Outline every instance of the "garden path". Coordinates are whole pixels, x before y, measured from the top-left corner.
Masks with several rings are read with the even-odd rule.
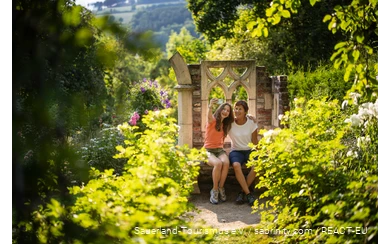
[[[196,210],[188,214],[194,217],[194,221],[198,221],[203,222],[204,225],[221,230],[229,230],[245,228],[251,226],[255,226],[260,223],[260,216],[258,212],[252,214],[252,208],[247,203],[240,205],[235,204],[235,200],[240,189],[239,185],[235,184],[230,185],[226,184],[225,189],[227,196],[227,202],[222,202],[216,205],[209,203],[211,184],[200,184],[199,187],[201,191],[201,194],[195,194],[190,196],[190,202],[194,204]],[[254,194],[256,198],[259,196],[259,192],[255,192]]]

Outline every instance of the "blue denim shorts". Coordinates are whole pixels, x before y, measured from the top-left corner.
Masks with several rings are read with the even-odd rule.
[[[223,148],[213,148],[211,149],[206,149],[207,151],[207,155],[209,158],[212,154],[213,155],[218,158],[220,155],[225,154],[226,154],[226,153]]]
[[[231,165],[233,165],[234,162],[238,162],[242,165],[247,163],[249,159],[250,155],[252,151],[253,150],[234,150],[229,153],[229,160]]]

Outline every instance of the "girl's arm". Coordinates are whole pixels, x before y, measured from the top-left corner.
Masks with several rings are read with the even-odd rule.
[[[214,119],[213,113],[212,110],[213,105],[217,103],[218,101],[218,99],[216,98],[212,98],[210,101],[210,103],[208,107],[207,118],[208,123],[211,123]]]
[[[246,117],[251,120],[255,123],[257,123],[256,119],[253,115],[247,114]]]

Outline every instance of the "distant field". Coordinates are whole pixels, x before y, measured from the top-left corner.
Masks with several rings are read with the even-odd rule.
[[[121,13],[109,14],[115,17],[115,20],[119,22],[120,17],[121,18],[123,19],[122,23],[126,25],[130,23],[133,15],[136,13],[134,12],[123,12],[125,13]]]
[[[124,6],[122,7],[107,8],[101,11],[97,11],[93,12],[97,15],[110,14],[116,14],[120,12],[123,13],[127,12],[127,13],[136,11],[132,10],[132,6]],[[148,4],[142,4],[136,5],[136,10],[140,10],[145,8],[157,5],[166,5],[173,4],[186,3],[183,1],[173,1],[171,2],[160,3]],[[116,12],[117,13],[112,13],[112,12]]]
[[[112,12],[116,11],[117,12],[131,12],[133,11],[131,6],[124,6],[122,7],[117,7],[111,8],[107,8],[101,11],[96,11],[95,13],[96,15],[109,14]]]
[[[183,4],[187,2],[184,1],[174,1],[170,2],[167,2],[155,4],[142,4],[136,5],[136,9],[142,9],[148,7],[150,7],[156,5],[163,5],[176,4],[183,3]]]
[[[150,4],[142,4],[136,5],[136,10],[132,10],[132,7],[130,6],[117,7],[111,8],[107,8],[101,11],[96,11],[94,12],[96,16],[102,15],[106,15],[108,14],[115,17],[115,20],[119,22],[120,17],[124,20],[121,22],[125,25],[129,25],[131,21],[132,17],[136,12],[138,10],[145,9],[145,8],[157,5],[163,5],[178,4],[182,3],[185,4],[185,1],[173,1],[171,2],[160,3]]]

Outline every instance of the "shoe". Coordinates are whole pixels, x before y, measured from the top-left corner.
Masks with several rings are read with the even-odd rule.
[[[218,204],[218,192],[219,194],[218,190],[215,190],[211,189],[210,194],[211,195],[210,198],[210,202],[214,204]]]
[[[236,199],[236,204],[242,204],[246,201],[244,192],[242,191],[240,191]]]
[[[222,188],[219,188],[219,196],[221,201],[224,202],[226,201],[226,195],[225,190],[222,186]]]
[[[249,205],[252,206],[253,206],[253,204],[255,201],[256,200],[254,196],[250,193],[246,195],[246,196],[248,200]]]

